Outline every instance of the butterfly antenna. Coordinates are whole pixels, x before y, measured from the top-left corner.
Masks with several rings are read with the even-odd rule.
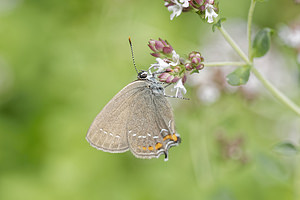
[[[133,63],[134,66],[137,73],[138,75],[138,72],[135,62],[133,48],[130,36],[129,38],[129,42],[131,50],[132,57]]]

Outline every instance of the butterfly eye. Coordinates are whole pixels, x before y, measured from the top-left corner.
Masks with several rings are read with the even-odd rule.
[[[147,78],[147,72],[146,71],[142,71],[138,73],[138,78],[143,79]]]

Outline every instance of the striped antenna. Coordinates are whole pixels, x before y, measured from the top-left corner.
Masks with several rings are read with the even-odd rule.
[[[137,73],[138,73],[138,72],[135,62],[133,48],[130,36],[129,37],[129,42],[131,50],[132,58],[135,69]]]

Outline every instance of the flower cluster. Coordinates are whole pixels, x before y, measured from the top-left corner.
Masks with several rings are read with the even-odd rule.
[[[173,49],[171,45],[166,41],[159,38],[159,40],[155,40],[151,39],[148,44],[149,48],[155,53],[151,53],[152,56],[157,57],[161,57],[162,55],[162,54],[167,56],[172,54]]]
[[[208,23],[213,23],[215,18],[219,17],[218,16],[219,9],[218,8],[218,4],[217,2],[216,4],[214,0],[163,0],[165,1],[165,5],[172,14],[170,15],[170,19],[173,20],[175,16],[177,17],[183,12],[187,12],[193,10],[202,18],[206,20],[206,18]]]
[[[186,93],[186,90],[184,86],[187,78],[187,73],[197,73],[204,67],[203,63],[204,59],[199,52],[194,51],[190,53],[187,59],[180,57],[173,48],[168,42],[160,38],[156,40],[151,39],[148,44],[149,48],[153,51],[152,56],[156,57],[157,63],[151,65],[148,72],[151,72],[151,69],[157,70],[152,73],[158,74],[157,78],[158,78],[160,82],[164,82],[169,84],[173,83],[175,84],[174,88],[176,89],[176,97],[182,97],[182,93]]]

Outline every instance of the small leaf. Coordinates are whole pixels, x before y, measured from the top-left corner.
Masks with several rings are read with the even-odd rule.
[[[251,66],[247,65],[243,66],[238,68],[234,71],[228,75],[227,76],[226,75],[227,81],[230,85],[237,86],[242,85],[247,83],[249,79]]]
[[[256,35],[253,42],[252,47],[253,51],[252,52],[252,56],[255,57],[261,57],[265,55],[268,51],[270,47],[271,39],[270,41],[271,35],[274,31],[272,29],[268,28],[263,28],[265,29],[260,30]]]
[[[299,151],[299,150],[295,145],[288,141],[284,141],[284,142],[279,143],[274,146],[273,150],[277,153],[282,154],[280,155],[291,156],[295,155],[300,152]]]
[[[217,21],[219,22],[214,23],[212,26],[212,31],[214,32],[216,28],[217,27],[221,27],[221,23],[227,20],[225,19],[227,18],[222,18]]]

